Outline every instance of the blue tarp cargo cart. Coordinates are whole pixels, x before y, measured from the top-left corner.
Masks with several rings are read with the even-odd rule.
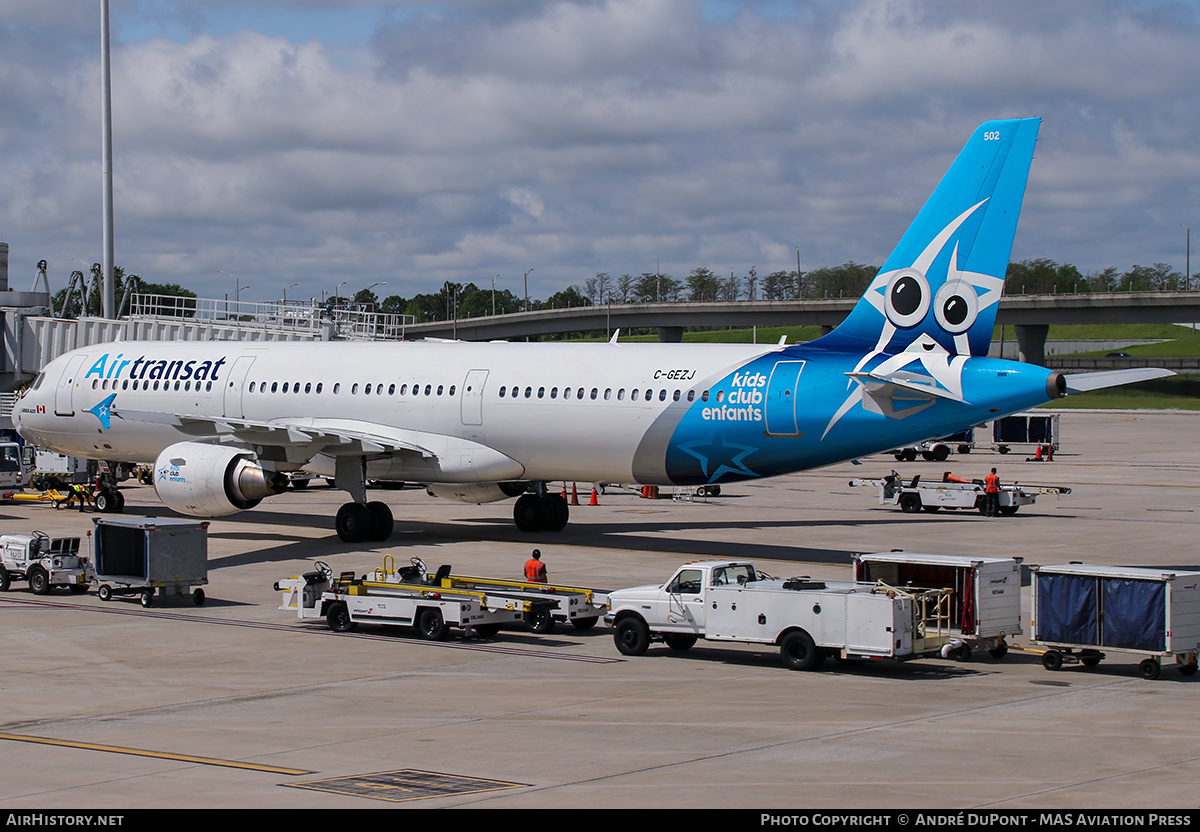
[[[1043,653],[1043,667],[1056,671],[1065,663],[1079,663],[1093,668],[1111,652],[1146,656],[1138,667],[1144,679],[1158,678],[1162,659],[1174,658],[1181,673],[1191,675],[1197,671],[1197,655],[1200,650],[1200,572],[1177,572],[1158,569],[1073,564],[1032,567],[1032,645],[1050,648]]]

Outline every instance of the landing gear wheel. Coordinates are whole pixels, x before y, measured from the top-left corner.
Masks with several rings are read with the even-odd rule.
[[[440,641],[445,639],[449,632],[449,625],[445,623],[441,611],[435,608],[423,609],[418,615],[417,623],[420,633],[425,639],[433,641]]]
[[[598,617],[588,617],[584,618],[575,618],[570,620],[574,628],[580,631],[586,631],[592,629],[598,622]]]
[[[670,649],[678,652],[682,652],[687,650],[694,646],[697,641],[697,636],[688,634],[672,633],[664,636],[664,640],[666,644]]]
[[[807,671],[816,670],[823,662],[825,654],[818,650],[810,635],[802,630],[796,630],[787,634],[781,642],[781,653],[789,669]]]
[[[385,541],[391,536],[394,526],[393,516],[389,507],[383,502],[376,501],[367,503],[367,508],[374,520],[374,528],[368,539],[373,541]]]
[[[1142,661],[1139,665],[1139,671],[1142,678],[1149,680],[1154,680],[1160,677],[1161,667],[1157,659],[1149,658]]]
[[[47,595],[50,591],[50,586],[47,573],[39,568],[30,571],[28,575],[28,581],[31,591],[36,595]]]
[[[327,626],[332,630],[336,632],[349,632],[354,630],[356,626],[349,615],[347,605],[342,602],[336,602],[330,606],[327,612],[326,617]]]
[[[921,500],[919,495],[915,493],[906,493],[901,495],[899,503],[901,510],[906,513],[915,513],[921,510],[922,506]]]
[[[192,594],[193,602],[196,606],[203,606],[205,602],[206,598],[204,591],[198,587]]]
[[[1047,670],[1052,671],[1057,671],[1061,669],[1063,664],[1063,659],[1062,654],[1054,650],[1043,653],[1042,660],[1043,667]]]
[[[544,529],[551,531],[560,531],[566,527],[569,519],[569,503],[559,494],[547,494],[545,502],[549,519]]]
[[[114,491],[113,493],[115,502],[114,511],[117,513],[122,513],[125,506],[125,498],[121,491]]]
[[[140,603],[142,607],[147,608],[152,607],[154,600],[154,593],[153,589],[144,590],[140,595]]]
[[[98,596],[100,600],[105,602],[110,601],[113,595],[112,588],[106,584],[101,584],[98,590]]]
[[[648,649],[650,641],[650,634],[649,629],[645,622],[639,618],[627,617],[617,623],[614,630],[614,642],[618,651],[624,655],[637,656],[644,654]]]
[[[539,608],[526,613],[525,622],[532,632],[540,634],[549,633],[553,631],[555,623],[552,614],[548,608]]]
[[[524,494],[517,499],[513,511],[514,521],[519,530],[526,532],[535,532],[540,531],[547,527],[547,523],[550,518],[550,511],[546,503],[533,494]]]
[[[100,491],[95,497],[95,507],[98,512],[107,513],[113,510],[114,502],[110,492],[106,491]]]
[[[375,523],[374,517],[369,509],[364,505],[356,503],[347,503],[339,508],[335,521],[335,528],[340,539],[345,542],[356,543],[366,540],[371,534],[374,529]]]

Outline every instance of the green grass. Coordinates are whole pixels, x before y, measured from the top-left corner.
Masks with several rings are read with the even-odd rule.
[[[1052,409],[1165,409],[1200,410],[1200,374],[1186,373],[1134,384],[1070,395],[1042,406]]]

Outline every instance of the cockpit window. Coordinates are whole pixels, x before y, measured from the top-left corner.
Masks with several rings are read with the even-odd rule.
[[[43,381],[45,377],[45,373],[43,372],[38,374],[33,384],[31,389],[35,391],[38,390]]]

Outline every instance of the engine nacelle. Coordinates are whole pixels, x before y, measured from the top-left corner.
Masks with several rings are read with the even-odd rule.
[[[168,447],[161,452],[155,463],[154,484],[160,499],[172,510],[182,514],[200,517],[221,516],[252,508],[268,495],[282,491],[287,482],[281,475],[270,473],[257,464],[254,454],[247,449],[196,442],[182,442]]]
[[[522,482],[498,482],[494,483],[444,483],[440,484],[430,483],[425,486],[437,497],[469,504],[481,504],[519,496],[526,491],[526,484]]]

